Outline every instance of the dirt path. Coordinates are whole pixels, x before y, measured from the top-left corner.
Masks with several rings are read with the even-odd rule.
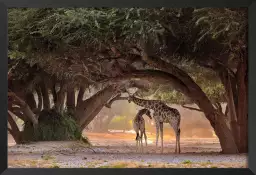
[[[210,167],[246,167],[247,155],[243,154],[237,155],[223,155],[219,154],[220,148],[217,138],[202,139],[198,138],[189,139],[185,138],[181,138],[181,148],[182,153],[179,155],[172,153],[174,152],[175,140],[166,136],[164,138],[164,154],[160,154],[160,146],[156,152],[154,140],[156,136],[148,134],[148,145],[143,154],[136,153],[134,134],[120,133],[100,133],[88,133],[86,134],[94,147],[89,148],[83,144],[76,142],[41,142],[22,145],[14,145],[12,140],[9,138],[8,155],[8,159],[9,167],[69,167],[73,168],[88,167],[114,167],[118,168],[129,167]]]

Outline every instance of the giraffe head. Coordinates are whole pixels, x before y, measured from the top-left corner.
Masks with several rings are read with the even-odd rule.
[[[134,101],[136,93],[132,94],[128,93],[128,101],[129,103],[133,101]]]
[[[151,120],[152,118],[151,114],[149,110],[148,111],[147,109],[146,114]]]
[[[128,102],[130,103],[133,99],[134,95],[129,95],[128,98]]]

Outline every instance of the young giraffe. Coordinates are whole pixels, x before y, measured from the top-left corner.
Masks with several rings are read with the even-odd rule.
[[[151,120],[152,118],[150,114],[150,111],[148,109],[144,108],[144,109],[139,110],[134,119],[133,120],[133,127],[136,133],[136,150],[138,150],[138,146],[140,145],[142,153],[143,151],[143,147],[142,138],[144,134],[144,137],[146,145],[147,147],[147,138],[145,130],[145,121],[143,117],[142,117],[145,113]],[[140,131],[140,136],[139,134]]]
[[[177,146],[178,148],[178,153],[180,153],[180,122],[181,118],[180,114],[178,110],[170,107],[158,100],[147,100],[138,98],[133,95],[129,95],[128,100],[129,104],[131,101],[140,106],[145,107],[145,108],[154,110],[154,112],[153,117],[155,121],[156,131],[156,148],[158,144],[159,134],[159,130],[160,128],[161,142],[161,153],[163,153],[163,123],[169,123],[173,129],[175,133],[176,137],[176,142],[175,153],[177,153]]]

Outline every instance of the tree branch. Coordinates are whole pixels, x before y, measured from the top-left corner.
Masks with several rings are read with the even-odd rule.
[[[117,100],[128,100],[128,97],[121,97],[121,94],[118,94],[108,102],[105,106],[105,107],[110,108],[111,108],[112,103]]]
[[[220,113],[224,113],[222,111],[222,107],[220,103],[219,102],[215,102],[214,107],[215,105],[216,110]]]
[[[8,127],[7,130],[11,133],[9,134],[13,135],[13,133],[12,129]]]
[[[228,116],[228,112],[229,110],[228,103],[226,106],[225,112],[225,116]]]
[[[36,87],[36,91],[38,98],[38,104],[36,112],[37,111],[41,111],[43,106],[43,99],[40,86],[38,86]],[[54,95],[53,96],[54,98]]]
[[[176,90],[181,92],[185,94],[185,95],[189,95],[190,93],[189,89],[188,88],[181,80],[174,76],[168,73],[162,71],[156,70],[139,70],[131,73],[127,73],[122,75],[122,76],[113,77],[99,81],[102,83],[112,82],[113,83],[118,83],[121,81],[137,79],[142,79],[150,81],[166,83],[170,83]]]
[[[202,110],[196,108],[190,107],[183,105],[181,106],[184,108],[185,108],[196,111],[203,112]]]
[[[7,109],[9,110],[18,117],[24,121],[28,120],[27,119],[26,116],[22,113],[22,109],[19,107],[11,107]]]
[[[172,75],[173,79],[178,79],[180,83],[177,84],[182,84],[187,89],[187,93],[182,88],[181,92],[193,100],[205,114],[206,118],[210,121],[211,125],[214,126],[214,121],[215,121],[214,117],[215,115],[214,114],[216,111],[214,107],[209,99],[198,84],[195,83],[195,82],[187,73],[176,66],[169,62],[164,61],[161,59],[162,58],[149,56],[148,54],[150,50],[149,49],[148,43],[142,43],[142,49],[141,56],[142,54],[142,59],[150,65],[161,70],[166,72]]]
[[[19,133],[20,131],[14,119],[13,120],[12,112],[8,110],[8,121],[10,125],[13,132],[15,133]]]
[[[84,92],[85,94],[86,87],[87,87],[89,86],[81,85],[78,93],[77,100],[77,105],[75,106],[79,106],[80,103],[83,102]]]
[[[14,93],[12,92],[8,92],[8,96],[14,97],[16,99],[20,106],[25,116],[26,115],[28,117],[35,127],[38,123],[38,120],[36,116],[32,111],[26,102],[24,101],[20,98]]]

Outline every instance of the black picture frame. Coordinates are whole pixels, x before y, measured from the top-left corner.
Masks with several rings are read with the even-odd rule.
[[[98,174],[118,174],[127,175],[144,173],[148,175],[155,174],[183,174],[181,175],[189,174],[191,175],[205,173],[224,175],[230,173],[234,175],[242,174],[245,175],[253,174],[256,170],[256,146],[256,142],[253,134],[256,130],[254,126],[256,118],[254,115],[256,114],[256,109],[254,106],[254,101],[256,104],[256,81],[253,77],[254,71],[256,74],[256,33],[255,35],[256,27],[256,2],[253,0],[179,0],[173,0],[169,1],[165,0],[158,0],[154,1],[144,0],[71,0],[73,1],[65,0],[58,1],[42,0],[0,0],[0,78],[2,79],[0,87],[0,96],[1,94],[0,102],[1,106],[0,111],[0,148],[1,152],[0,161],[0,173],[4,175],[15,174],[22,174],[31,175],[35,174],[39,175],[44,174],[63,174],[61,175],[70,174],[80,175],[91,174],[95,175]],[[8,150],[7,141],[7,80],[7,47],[8,43],[7,28],[7,9],[10,7],[34,7],[38,8],[47,7],[97,7],[95,6],[102,7],[248,7],[249,13],[249,36],[248,40],[249,56],[249,114],[248,118],[249,122],[249,142],[248,165],[249,168],[235,168],[201,169],[189,168],[183,169],[179,168],[173,169],[118,169],[76,168],[72,169],[64,168],[59,169],[29,168],[8,168],[7,161],[7,148]]]

